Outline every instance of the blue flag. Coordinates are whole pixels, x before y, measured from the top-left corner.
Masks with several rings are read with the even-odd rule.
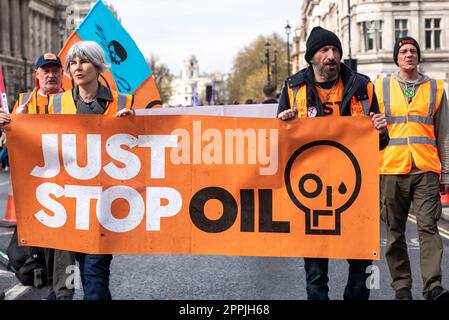
[[[106,54],[106,59],[111,65],[111,71],[120,92],[131,94],[152,74],[151,70],[146,62],[144,57],[131,37],[109,10],[104,3],[100,0],[95,5],[77,29],[76,32],[83,40],[91,40],[100,44],[103,48]]]

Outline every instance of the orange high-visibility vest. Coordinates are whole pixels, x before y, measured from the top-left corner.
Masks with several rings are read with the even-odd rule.
[[[380,170],[381,174],[406,174],[410,172],[412,168],[412,157],[417,168],[423,171],[441,172],[441,167],[434,130],[434,117],[440,106],[444,91],[443,80],[433,80],[433,79],[421,84],[411,103],[409,104],[402,90],[398,81],[392,76],[385,78],[376,80],[376,92],[378,99],[380,111],[385,114],[388,124],[388,128],[390,139],[389,145],[380,154]]]
[[[16,104],[13,109],[12,113],[15,113],[17,107],[26,103],[26,104],[28,108],[28,113],[31,114],[47,114],[48,112],[48,106],[37,106],[37,97],[38,93],[36,89],[30,92],[20,93]]]
[[[307,86],[305,83],[301,85],[294,87],[288,87],[288,92],[290,104],[290,108],[292,109],[296,106],[298,113],[298,117],[308,117],[307,94]],[[352,97],[350,102],[351,112],[351,116],[365,115],[369,115],[370,106],[372,101],[373,93],[373,85],[368,83],[367,90],[368,95],[367,99],[361,100],[357,100],[355,96]]]
[[[68,90],[63,93],[51,95],[49,103],[49,113],[60,114],[76,114],[76,106],[73,97],[72,90]],[[106,111],[105,109],[104,115],[115,115],[119,111],[125,108],[130,109],[132,108],[133,100],[133,95],[127,94],[123,94],[113,90],[111,90],[113,100],[107,102]]]

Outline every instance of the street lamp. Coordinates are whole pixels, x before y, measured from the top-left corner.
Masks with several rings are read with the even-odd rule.
[[[265,53],[266,58],[267,70],[267,84],[269,85],[271,84],[270,69],[270,65],[269,50],[271,45],[268,41],[265,43],[266,55]]]
[[[291,27],[287,20],[287,23],[285,27],[285,31],[287,36],[287,52],[288,70],[288,75],[289,77],[291,73],[290,62],[290,49],[289,38],[291,31]]]
[[[64,44],[65,29],[64,20],[62,19],[60,19],[59,24],[59,28],[58,33],[61,50],[63,48]]]
[[[272,63],[273,61],[273,67],[272,67],[274,78],[274,84],[277,88],[277,59],[278,51],[276,48],[274,51],[274,57]]]

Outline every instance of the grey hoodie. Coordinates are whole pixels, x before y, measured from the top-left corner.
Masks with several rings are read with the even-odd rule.
[[[447,99],[446,92],[444,91],[440,105],[434,117],[434,125],[435,135],[437,143],[437,147],[439,156],[441,162],[441,166],[442,172],[440,183],[443,184],[449,184],[449,116],[449,112]],[[420,78],[417,82],[415,86],[415,94],[418,90],[420,84],[430,81],[429,77],[425,75],[420,73]],[[398,81],[404,93],[406,86],[406,81],[401,80],[399,76],[399,70],[393,74],[394,78]],[[410,173],[411,174],[421,173],[422,171],[415,167],[413,160],[413,167]]]

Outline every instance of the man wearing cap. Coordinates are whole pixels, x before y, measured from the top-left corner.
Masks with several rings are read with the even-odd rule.
[[[420,47],[416,40],[410,37],[402,37],[395,42],[393,58],[399,70],[392,75],[376,81],[376,91],[381,111],[386,115],[391,139],[389,145],[381,154],[381,199],[382,205],[381,216],[387,227],[387,237],[386,258],[392,278],[392,284],[396,299],[411,300],[412,276],[405,235],[406,224],[410,207],[413,203],[413,212],[416,217],[420,249],[420,266],[423,283],[423,296],[429,300],[449,300],[449,292],[441,287],[441,267],[443,247],[437,224],[442,212],[440,197],[440,190],[444,193],[448,192],[449,178],[449,113],[446,96],[442,80],[435,80],[417,71],[421,56]]]
[[[24,111],[29,114],[48,114],[49,95],[63,92],[62,85],[63,72],[61,60],[56,54],[50,53],[46,53],[37,59],[35,67],[35,77],[36,87],[32,92],[20,93],[13,110],[13,113],[21,113]],[[75,263],[75,253],[67,251],[47,248],[44,251],[46,260],[47,272],[47,283],[49,287],[49,293],[47,299],[52,300],[72,300],[74,293],[74,289],[70,280],[73,276]]]
[[[307,40],[305,58],[309,66],[286,80],[284,84],[278,106],[278,118],[285,121],[298,117],[335,116],[350,116],[363,115],[370,116],[374,127],[379,131],[380,149],[385,148],[388,144],[389,139],[385,117],[380,113],[373,85],[368,77],[354,72],[341,62],[342,54],[341,40],[333,33],[320,27],[314,27]],[[317,300],[328,300],[328,259],[304,257],[305,264],[308,299]],[[366,285],[366,281],[369,275],[367,268],[372,264],[371,260],[361,260],[349,259],[349,274],[347,284],[344,293],[344,299],[353,300],[368,300],[370,292]]]
[[[35,89],[30,92],[20,93],[15,105],[13,113],[15,113],[17,108],[27,108],[30,114],[48,114],[48,107],[49,95],[62,92],[62,80],[63,76],[62,71],[62,65],[61,61],[57,55],[52,53],[46,53],[37,59],[35,67],[35,79],[36,85]]]

